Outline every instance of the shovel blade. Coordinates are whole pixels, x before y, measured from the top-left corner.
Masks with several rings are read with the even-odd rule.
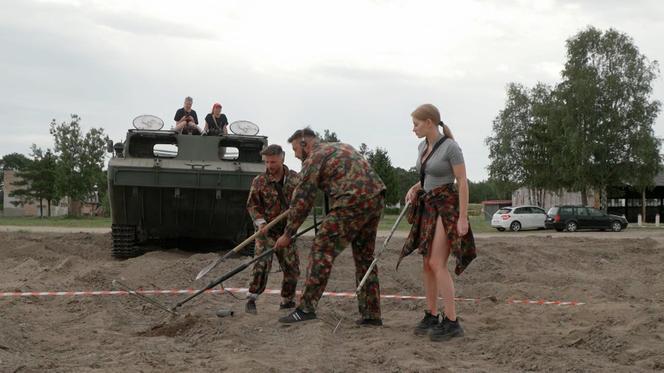
[[[213,269],[221,262],[221,258],[218,258],[213,262],[202,269],[200,270],[195,279],[198,280],[205,276],[208,273]]]

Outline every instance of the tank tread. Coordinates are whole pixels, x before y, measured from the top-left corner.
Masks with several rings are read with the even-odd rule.
[[[145,253],[137,244],[136,233],[136,227],[129,225],[112,225],[112,257],[119,259],[126,259],[136,257]]]

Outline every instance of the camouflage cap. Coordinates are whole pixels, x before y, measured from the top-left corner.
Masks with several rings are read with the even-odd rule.
[[[282,147],[276,144],[272,144],[267,147],[261,152],[261,155],[269,156],[274,155],[281,155],[285,153],[282,148]]]

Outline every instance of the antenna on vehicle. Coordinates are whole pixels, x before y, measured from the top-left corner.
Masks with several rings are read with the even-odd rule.
[[[239,120],[232,122],[229,126],[230,131],[237,135],[254,136],[259,133],[259,127],[255,123],[245,120]]]
[[[156,116],[152,115],[140,115],[134,118],[132,122],[134,127],[139,130],[159,130],[163,128],[164,124],[163,120]]]

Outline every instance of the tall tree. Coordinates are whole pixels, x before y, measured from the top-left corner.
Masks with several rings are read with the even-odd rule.
[[[493,121],[493,135],[486,139],[489,151],[490,164],[488,168],[490,178],[498,183],[514,186],[525,185],[528,180],[528,169],[523,165],[526,157],[526,147],[527,133],[531,125],[532,119],[531,104],[528,89],[519,84],[510,83],[507,88],[507,97],[505,107]]]
[[[532,195],[541,195],[544,188],[551,187],[556,174],[551,171],[552,142],[557,134],[556,128],[552,128],[551,115],[553,109],[552,88],[539,82],[532,90],[518,84],[512,83],[507,87],[507,98],[505,108],[500,111],[493,124],[494,135],[486,140],[490,150],[490,156],[491,162],[489,168],[490,180],[494,181],[496,185],[504,185],[509,187],[526,186],[533,191]]]
[[[5,155],[2,159],[2,168],[4,169],[19,170],[25,166],[30,163],[30,159],[24,155],[19,153],[12,153]]]
[[[411,167],[408,171],[397,166],[394,170],[395,175],[397,179],[399,192],[398,193],[400,203],[405,203],[405,197],[408,191],[415,183],[419,182],[419,175],[415,167]]]
[[[358,150],[359,153],[366,158],[370,153],[371,152],[367,145],[368,144],[362,143],[361,144]]]
[[[336,133],[329,130],[330,129],[325,129],[323,135],[320,135],[320,133],[316,132],[317,137],[321,138],[321,142],[340,142],[339,138],[338,138]]]
[[[16,206],[34,202],[38,202],[40,209],[40,217],[44,217],[43,202],[47,201],[47,216],[51,217],[51,207],[53,202],[57,200],[56,181],[56,172],[57,164],[55,155],[49,149],[45,152],[34,144],[31,146],[32,152],[33,160],[16,173],[17,180],[12,184],[17,187],[9,195],[17,198]]]
[[[654,137],[652,127],[661,106],[659,101],[651,99],[653,82],[659,73],[657,61],[650,62],[638,49],[631,37],[613,29],[603,32],[592,26],[567,40],[567,60],[562,74],[563,80],[556,90],[562,104],[561,129],[568,139],[566,151],[574,156],[575,162],[570,165],[572,175],[578,186],[589,186],[601,193],[601,207],[606,208],[606,187],[617,183],[653,181],[658,170],[660,142]]]
[[[469,188],[470,203],[480,203],[486,200],[494,200],[499,199],[503,200],[507,199],[511,199],[511,191],[502,191],[494,181],[488,180],[477,182],[473,182],[468,180]]]
[[[367,155],[367,159],[376,173],[380,176],[387,188],[385,199],[387,204],[394,204],[398,202],[400,198],[399,193],[399,183],[397,179],[389,156],[386,150],[379,147]]]
[[[59,195],[70,197],[70,214],[77,215],[81,212],[76,207],[79,202],[89,198],[94,194],[95,186],[104,185],[104,174],[102,170],[104,163],[106,137],[102,128],[91,128],[85,135],[81,129],[80,124],[81,118],[73,113],[69,122],[64,122],[59,125],[53,120],[50,126],[50,133],[54,136],[55,152],[58,158],[56,186]]]
[[[30,159],[24,155],[19,153],[11,153],[4,156],[0,161],[0,184],[4,182],[4,170],[20,170],[26,166],[30,163]]]

